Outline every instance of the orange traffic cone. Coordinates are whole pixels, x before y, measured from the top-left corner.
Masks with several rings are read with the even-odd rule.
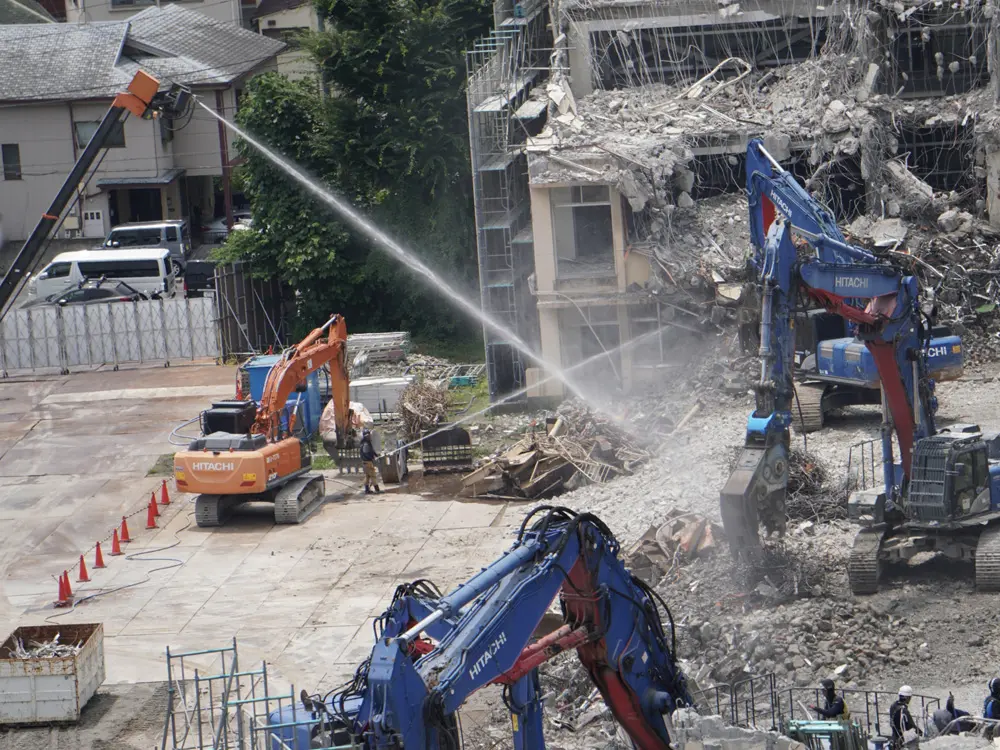
[[[120,547],[120,544],[118,530],[117,528],[113,530],[112,546],[110,554],[112,556],[119,556],[123,554]]]
[[[96,550],[94,568],[97,569],[101,569],[106,567],[103,557],[100,542],[96,542]]]
[[[83,555],[80,555],[80,561],[78,582],[89,582],[90,580]]]
[[[123,515],[121,526],[121,534],[120,539],[121,543],[128,543],[131,541],[127,524],[127,518]]]
[[[160,515],[159,509],[157,504],[154,490],[151,494],[150,506],[155,517],[159,517]]]
[[[157,527],[156,521],[155,498],[148,504],[147,513],[147,520],[146,529],[156,529]]]
[[[58,578],[58,595],[55,604],[56,607],[62,607],[68,605],[68,597],[66,593],[64,578],[61,573]]]
[[[64,588],[67,599],[73,598],[73,593],[70,582],[68,571],[64,571],[63,574]]]
[[[166,480],[162,480],[161,495],[160,505],[170,505],[170,500],[168,492]]]

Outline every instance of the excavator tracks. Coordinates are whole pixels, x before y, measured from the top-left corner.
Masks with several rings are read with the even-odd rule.
[[[862,595],[877,593],[881,567],[879,557],[883,536],[883,531],[863,530],[856,535],[849,559],[848,566],[848,572],[850,587],[853,594]]]
[[[303,521],[322,506],[325,496],[325,481],[323,475],[308,475],[301,478],[293,480],[279,489],[275,496],[274,505],[275,523],[280,524],[297,524]]]
[[[212,494],[203,494],[196,497],[195,510],[196,523],[198,527],[217,527],[223,525],[229,519],[235,506],[239,504],[238,499]]]
[[[824,426],[823,399],[827,386],[823,383],[797,383],[794,385],[796,397],[791,406],[792,418],[796,431],[801,434],[819,431]]]
[[[1000,591],[1000,525],[994,525],[984,529],[980,535],[976,549],[975,564],[975,578],[977,591]]]

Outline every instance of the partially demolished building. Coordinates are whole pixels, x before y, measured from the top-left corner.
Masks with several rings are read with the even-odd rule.
[[[946,2],[942,0],[807,3],[799,0],[569,0],[513,2],[497,0],[495,32],[469,53],[469,112],[483,306],[536,345],[545,358],[566,367],[667,324],[664,334],[604,360],[608,376],[628,391],[656,377],[678,332],[709,327],[729,315],[747,246],[744,164],[747,139],[764,136],[771,152],[832,210],[856,242],[914,256],[915,269],[933,283],[955,321],[995,303],[995,225],[1000,225],[1000,149],[995,106],[999,90],[995,0]],[[486,358],[493,395],[536,384],[542,375],[501,339],[488,333]],[[558,395],[560,386],[546,383],[530,395]]]

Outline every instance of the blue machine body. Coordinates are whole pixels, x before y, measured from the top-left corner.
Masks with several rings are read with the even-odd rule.
[[[330,720],[323,712],[308,708],[298,699],[294,708],[290,705],[269,714],[268,721],[270,740],[270,750],[310,750],[313,746],[313,736],[322,731],[327,738],[328,727],[323,726]],[[329,697],[326,702],[331,714],[336,716],[342,711],[349,716],[356,716],[360,710],[361,698],[352,698],[345,700],[342,709]],[[353,728],[335,720],[334,746],[349,744],[349,736]],[[348,735],[342,741],[339,736],[342,732]]]
[[[320,388],[318,373],[313,371],[307,378],[307,391],[303,393],[295,393],[290,396],[283,412],[282,423],[283,430],[287,428],[287,418],[294,408],[300,408],[300,417],[309,437],[317,432],[322,411]],[[259,404],[268,375],[273,367],[280,359],[280,354],[254,356],[241,367],[248,371],[250,383],[250,397]]]
[[[816,371],[821,378],[858,385],[874,389],[879,387],[879,373],[870,351],[860,339],[847,337],[821,341],[817,347],[816,358]],[[926,350],[928,376],[937,381],[956,378],[961,374],[964,364],[960,337],[952,335],[932,339]]]

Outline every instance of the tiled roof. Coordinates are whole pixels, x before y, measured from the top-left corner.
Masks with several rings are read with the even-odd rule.
[[[284,48],[284,43],[174,5],[159,8],[148,8],[125,21],[84,24],[25,24],[0,26],[0,101],[106,98],[121,90],[140,67],[158,77],[165,86],[174,83],[196,86],[225,85],[252,71]]]

